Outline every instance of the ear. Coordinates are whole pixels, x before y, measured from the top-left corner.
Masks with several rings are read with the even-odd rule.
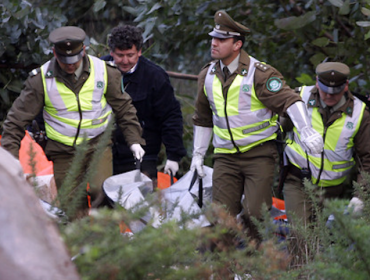
[[[319,89],[318,81],[318,77],[316,75],[316,88]]]
[[[85,53],[86,46],[84,44],[83,49],[83,58],[85,56],[86,52]]]
[[[347,92],[349,88],[349,82],[347,79],[346,85],[344,89],[344,92]]]
[[[242,42],[243,41],[239,40],[235,42],[234,45],[234,51],[238,51],[242,46]]]
[[[57,58],[56,52],[54,47],[52,47],[54,57]]]

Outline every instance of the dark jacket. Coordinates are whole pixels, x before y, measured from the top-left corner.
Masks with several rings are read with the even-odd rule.
[[[143,137],[146,142],[144,160],[157,160],[158,155],[162,142],[166,149],[167,158],[174,161],[180,161],[182,157],[186,155],[186,151],[184,147],[182,138],[183,132],[183,122],[180,104],[175,98],[174,91],[167,74],[162,68],[142,56],[139,59],[136,70],[130,74],[122,74],[124,83],[125,90],[131,97],[134,105],[137,111],[138,118],[143,130]],[[113,156],[115,164],[126,163],[133,160],[132,153],[127,146],[123,138],[121,131],[117,130],[114,136]],[[113,57],[109,55],[100,58],[107,61],[113,61]]]

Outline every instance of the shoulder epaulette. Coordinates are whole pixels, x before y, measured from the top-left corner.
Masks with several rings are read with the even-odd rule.
[[[112,67],[117,68],[117,67],[114,62],[115,61],[105,61],[107,65]]]
[[[29,76],[31,76],[31,77],[35,76],[39,73],[41,72],[40,68],[35,68],[37,69],[33,69],[30,73],[29,71]]]
[[[203,66],[202,69],[202,70],[210,66],[212,62],[209,62]]]
[[[264,72],[270,68],[270,66],[265,64],[261,62],[257,62],[256,64],[255,62],[255,67],[260,70]]]

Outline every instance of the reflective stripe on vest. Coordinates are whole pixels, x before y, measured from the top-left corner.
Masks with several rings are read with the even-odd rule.
[[[327,129],[324,146],[324,153],[323,170],[320,176],[319,186],[324,187],[337,185],[343,183],[350,172],[355,163],[353,156],[353,145],[354,138],[357,133],[360,126],[365,108],[365,104],[355,97],[352,117],[342,112],[342,117],[333,122]],[[294,141],[286,146],[286,152],[290,162],[299,168],[307,168],[306,152],[302,149],[302,144],[297,131],[294,127]],[[325,128],[321,116],[317,107],[309,107],[308,112],[313,128],[323,136]],[[316,183],[321,167],[321,155],[313,155],[308,153],[308,157],[312,176],[312,182]],[[301,95],[304,102],[308,105],[311,89],[315,86],[303,87],[301,91]]]
[[[276,132],[278,128],[277,121],[278,116],[264,106],[257,97],[254,88],[254,78],[255,68],[254,64],[259,61],[250,56],[250,64],[247,76],[237,75],[230,87],[228,91],[226,101],[223,95],[221,82],[215,74],[211,74],[212,69],[214,69],[215,63],[211,64],[208,70],[205,81],[204,90],[210,104],[213,114],[214,133],[213,142],[215,149],[215,153],[235,153],[238,151],[231,141],[233,139],[241,152],[245,152],[262,143],[276,138]]]
[[[112,110],[105,97],[107,86],[107,78],[106,63],[96,57],[88,56],[90,63],[90,75],[77,95],[54,77],[47,77],[47,71],[50,61],[44,64],[41,68],[41,72],[45,95],[45,104],[43,114],[45,122],[46,133],[49,138],[69,146],[77,145],[81,143],[86,135],[87,140],[91,139],[103,133],[110,121]]]

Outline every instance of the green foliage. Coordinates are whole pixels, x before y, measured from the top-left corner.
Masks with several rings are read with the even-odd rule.
[[[52,53],[47,39],[50,31],[65,24],[67,20],[59,6],[58,1],[50,1],[50,7],[41,6],[39,1],[35,1],[31,2],[14,0],[3,0],[0,5],[1,20],[0,23],[0,112],[0,125],[5,118],[6,114],[12,103],[20,93],[23,82],[26,78],[29,71],[46,61],[46,59]],[[52,6],[53,13],[49,13]],[[0,127],[0,133],[2,132]]]
[[[69,220],[63,217],[59,228],[79,273],[83,280],[108,278],[113,279],[225,279],[239,275],[241,279],[308,279],[368,279],[370,275],[370,255],[368,234],[370,230],[370,195],[365,187],[354,182],[355,191],[365,204],[362,214],[356,214],[346,207],[349,201],[343,200],[326,201],[322,212],[322,191],[307,181],[304,186],[308,196],[313,203],[317,219],[307,224],[301,224],[293,218],[290,225],[286,225],[290,232],[285,241],[279,241],[276,236],[277,228],[265,206],[262,221],[254,220],[264,241],[259,246],[248,237],[247,231],[224,211],[223,207],[207,204],[202,212],[213,226],[204,228],[188,228],[188,221],[198,216],[183,214],[179,221],[165,221],[161,219],[165,214],[160,192],[147,196],[145,204],[139,205],[138,210],[128,211],[118,205],[113,209],[100,208],[92,210],[90,216]],[[77,150],[74,166],[66,178],[68,186],[79,186],[83,193],[72,197],[63,191],[58,194],[57,206],[67,211],[69,217],[75,217],[79,207],[78,202],[84,194],[84,186],[90,179],[97,161],[109,138],[111,126],[98,144],[86,173],[81,180],[77,175],[80,171],[79,164],[85,160],[86,143],[81,145]],[[155,229],[153,225],[158,216],[154,215],[143,230],[132,235],[125,233],[127,226],[143,217],[150,207],[156,209],[160,212],[160,226]],[[366,185],[370,185],[370,174],[362,173]],[[336,218],[328,224],[328,215],[332,215]],[[34,164],[32,150],[30,165]]]
[[[122,220],[122,210],[117,209],[113,211],[104,210],[66,227],[67,242],[71,247],[72,254],[76,254],[82,251],[83,255],[76,258],[76,264],[83,279],[101,279],[106,277],[112,279],[191,279],[195,275],[205,273],[205,269],[201,261],[201,255],[197,254],[196,249],[197,232],[192,230],[180,229],[177,223],[168,223],[157,229],[149,226],[139,234],[133,236],[121,235],[119,225]]]
[[[254,242],[248,243],[248,239],[240,226],[221,209],[209,206],[206,212],[208,217],[216,224],[210,228],[195,228],[191,229],[184,226],[191,217],[185,214],[179,222],[172,221],[164,223],[158,228],[152,227],[150,223],[141,231],[132,235],[125,233],[120,233],[120,223],[136,219],[134,214],[117,207],[113,210],[104,209],[97,211],[93,211],[92,215],[61,227],[62,232],[82,279],[100,279],[104,278],[115,279],[209,279],[227,279],[227,275],[239,275],[245,279],[251,274],[258,279],[273,279],[280,276],[284,277],[289,259],[276,245],[276,241],[270,240],[257,251]],[[227,232],[233,232],[241,240],[245,240],[245,247],[237,247],[238,243],[230,247],[227,239]]]
[[[343,206],[343,201],[331,201],[325,210],[326,214],[332,214],[335,218],[330,229],[330,233],[326,238],[330,243],[326,245],[316,257],[315,262],[309,263],[305,269],[315,275],[315,279],[369,279],[370,275],[370,253],[368,249],[370,244],[367,236],[370,230],[368,216],[364,215],[355,219],[351,213],[346,213]]]

